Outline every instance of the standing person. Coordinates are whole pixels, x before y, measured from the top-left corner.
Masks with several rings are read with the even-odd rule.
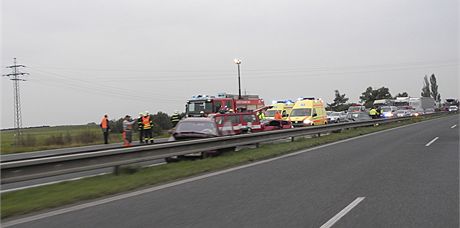
[[[108,115],[106,114],[105,114],[102,119],[100,125],[101,128],[103,133],[104,140],[104,144],[108,144],[108,137],[110,128],[109,125]]]
[[[172,127],[174,128],[181,119],[181,117],[178,111],[176,110],[171,117],[171,119]]]
[[[153,122],[151,117],[148,111],[147,110],[144,114],[144,115],[142,118],[143,131],[144,135],[144,139],[145,143],[148,143],[149,139],[152,144],[154,143],[152,132]]]
[[[275,120],[281,120],[282,118],[282,116],[280,112],[278,111],[276,111],[275,116],[274,115]]]
[[[132,135],[133,125],[135,122],[135,120],[132,120],[130,116],[128,115],[126,115],[123,121],[123,132],[124,146],[126,147],[131,146],[132,139]]]
[[[372,107],[369,112],[369,115],[373,118],[371,119],[376,119],[377,118],[377,114],[378,114],[376,109],[374,108],[376,107]]]
[[[142,121],[143,115],[142,111],[140,114],[139,112],[139,116],[137,120],[138,127],[139,133],[139,141],[142,145],[144,136],[143,123]]]
[[[382,114],[382,112],[381,107],[377,107],[376,112],[377,110],[377,118],[380,118]]]
[[[265,115],[263,111],[261,109],[258,113],[258,117],[260,121],[261,119],[261,121],[265,119]]]

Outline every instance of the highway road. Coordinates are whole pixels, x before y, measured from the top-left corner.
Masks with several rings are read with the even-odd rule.
[[[33,216],[4,222],[3,227],[188,227],[390,227],[459,227],[459,116],[455,115],[398,128],[298,152],[290,155],[250,164],[245,166],[168,184]]]

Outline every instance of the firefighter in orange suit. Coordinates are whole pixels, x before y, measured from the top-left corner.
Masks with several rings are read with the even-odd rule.
[[[149,113],[148,111],[146,112],[145,112],[143,117],[142,118],[142,122],[144,138],[144,142],[147,143],[149,142],[153,144],[154,142],[152,132],[153,123],[152,118]]]

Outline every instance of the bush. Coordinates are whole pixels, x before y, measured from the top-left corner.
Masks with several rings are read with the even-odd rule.
[[[166,130],[170,129],[172,128],[172,124],[170,120],[170,116],[168,114],[161,112],[156,113],[158,114],[153,115],[153,122],[158,125],[161,129]]]

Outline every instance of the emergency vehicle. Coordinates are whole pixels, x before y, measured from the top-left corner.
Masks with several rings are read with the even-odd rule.
[[[213,96],[205,95],[201,95],[193,96],[192,99],[188,100],[186,106],[186,117],[205,117],[213,113],[217,113],[220,111],[226,111],[233,110],[233,112],[251,112],[264,107],[264,101],[257,96],[259,95],[243,95],[242,99],[238,99],[238,95],[227,94],[225,93],[220,93],[217,97]]]
[[[352,103],[350,107],[349,107],[347,111],[348,113],[353,112],[365,112],[366,110],[365,106],[364,106],[360,104]]]
[[[299,98],[295,103],[290,114],[289,119],[292,123],[294,127],[298,127],[318,125],[322,125],[327,124],[327,117],[326,113],[325,106],[322,100],[317,99],[313,98]]]
[[[241,112],[239,113],[227,113],[223,114],[219,113],[210,115],[209,117],[214,119],[220,131],[225,135],[240,134],[244,133],[257,132],[263,131],[261,122],[255,112]]]
[[[283,120],[287,120],[291,112],[294,105],[294,102],[291,100],[274,100],[272,103],[271,108],[268,109],[265,113],[265,118],[268,119],[275,119],[275,113],[278,112],[282,115],[282,118]]]
[[[236,110],[236,101],[232,98],[227,98],[217,97],[205,95],[198,95],[193,97],[187,102],[186,107],[186,117],[203,117],[207,116],[212,113],[216,113],[225,107],[229,110]]]
[[[220,98],[231,98],[235,100],[236,107],[235,111],[238,112],[252,112],[261,108],[265,106],[264,101],[263,99],[259,98],[259,96],[257,95],[242,95],[240,100],[238,95],[232,94],[223,93],[219,93],[218,96]]]

